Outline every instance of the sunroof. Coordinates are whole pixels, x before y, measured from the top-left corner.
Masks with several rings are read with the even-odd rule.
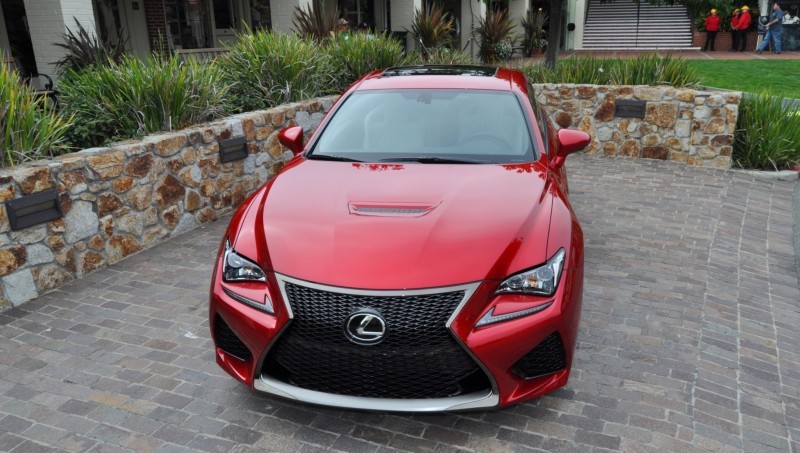
[[[447,65],[439,66],[414,66],[390,68],[385,70],[382,74],[382,77],[406,76],[421,75],[443,75],[470,76],[491,77],[496,75],[498,69],[495,67]]]

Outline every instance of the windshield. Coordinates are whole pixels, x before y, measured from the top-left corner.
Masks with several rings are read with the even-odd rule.
[[[508,163],[529,162],[535,159],[528,123],[518,99],[513,93],[505,91],[438,89],[362,91],[354,93],[340,106],[315,143],[309,158],[349,160],[376,162],[469,163]]]

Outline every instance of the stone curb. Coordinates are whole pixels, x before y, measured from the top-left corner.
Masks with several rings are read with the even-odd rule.
[[[770,181],[797,181],[800,177],[800,172],[792,170],[774,171],[744,170],[733,169],[730,171],[749,175],[759,180]]]

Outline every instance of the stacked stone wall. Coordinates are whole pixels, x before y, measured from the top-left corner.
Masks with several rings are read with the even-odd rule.
[[[128,256],[213,220],[237,207],[243,200],[275,174],[293,155],[277,141],[278,130],[286,126],[301,125],[308,134],[314,130],[336,98],[320,99],[245,114],[175,132],[153,135],[141,140],[85,150],[46,161],[39,161],[0,171],[0,311],[24,302],[95,270],[118,262]],[[11,232],[5,201],[50,189],[57,190],[64,218]],[[249,155],[245,159],[227,163],[220,163],[218,141],[237,136],[246,137]]]
[[[730,168],[733,143],[741,97],[741,92],[715,92],[676,88],[665,86],[609,86],[562,84],[534,84],[537,101],[544,105],[554,123],[561,128],[576,128],[592,135],[592,142],[585,152],[608,155],[679,161],[690,165],[720,168]],[[644,118],[624,118],[615,116],[615,103],[619,98],[647,101]]]

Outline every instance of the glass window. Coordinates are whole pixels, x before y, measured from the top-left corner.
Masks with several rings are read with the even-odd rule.
[[[396,159],[420,157],[458,158],[484,162],[499,163],[526,162],[535,160],[527,118],[516,95],[510,92],[485,90],[407,89],[403,90],[381,90],[356,92],[347,99],[331,119],[314,146],[312,154],[328,154],[375,162]]]
[[[191,49],[213,47],[208,6],[206,0],[164,0],[165,16],[167,23],[167,37],[169,48],[174,50],[179,49]]]

